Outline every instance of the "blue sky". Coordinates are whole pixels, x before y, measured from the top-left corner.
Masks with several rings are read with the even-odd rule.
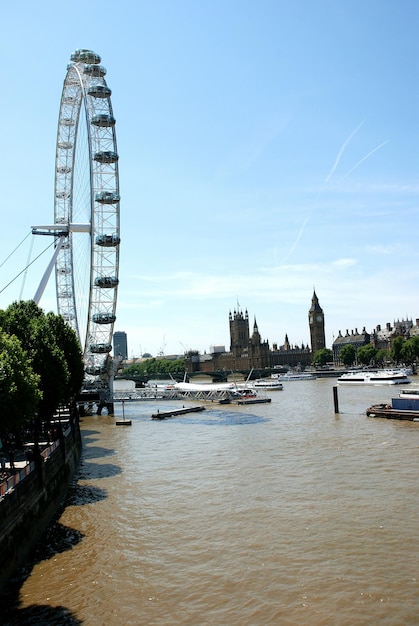
[[[24,1],[2,5],[1,69],[2,167],[1,308],[20,298],[32,298],[47,259],[3,289],[26,264],[32,237],[27,238],[11,261],[4,260],[29,232],[31,225],[53,221],[55,142],[61,90],[71,53],[82,46],[101,54],[117,123],[121,197],[121,257],[116,329],[127,331],[130,357],[145,352],[183,353],[184,349],[209,350],[211,345],[229,345],[228,315],[238,304],[257,320],[262,338],[281,345],[287,332],[291,344],[309,343],[308,314],[314,286],[325,313],[327,345],[342,330],[382,325],[403,317],[419,317],[418,277],[419,105],[419,3],[414,0],[257,0],[214,0],[94,1],[78,6],[49,1]],[[47,310],[57,310],[52,282],[40,304]]]

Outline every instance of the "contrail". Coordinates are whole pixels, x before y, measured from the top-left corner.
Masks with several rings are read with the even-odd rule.
[[[342,145],[340,149],[333,165],[330,171],[325,180],[327,184],[335,171],[346,148],[349,143],[365,122],[365,118],[350,134]],[[293,244],[290,250],[285,258],[282,262],[284,263],[292,254],[296,247],[313,212],[314,207],[309,213],[305,219]]]
[[[342,145],[331,169],[325,180],[327,184],[335,171],[346,148],[349,143],[365,122],[364,119],[351,133]],[[293,244],[290,250],[281,263],[285,263],[295,250],[301,238],[307,224],[310,219],[315,207],[313,207],[305,219]],[[339,184],[367,159],[386,144],[390,140],[386,140],[372,150],[360,160],[336,183]]]
[[[352,132],[343,144],[330,171],[326,178],[325,182],[327,183],[328,182],[335,171],[346,147],[357,132],[358,132],[365,122],[365,120],[363,120]]]
[[[348,176],[359,166],[367,159],[373,154],[376,152],[386,144],[390,141],[386,140],[372,150],[354,165],[338,182],[339,185],[347,176]]]
[[[294,242],[294,243],[286,256],[282,261],[281,264],[284,264],[292,254],[297,246],[305,228],[307,223],[309,220],[313,212],[313,208],[306,218],[300,229],[300,230]]]

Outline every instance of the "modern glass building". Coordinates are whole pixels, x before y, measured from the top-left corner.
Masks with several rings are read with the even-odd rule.
[[[113,356],[122,356],[123,359],[127,359],[128,357],[127,340],[127,336],[126,332],[122,331],[116,331],[113,335]]]

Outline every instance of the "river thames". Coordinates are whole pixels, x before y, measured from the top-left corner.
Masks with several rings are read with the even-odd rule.
[[[338,387],[340,414],[334,414],[333,395],[334,378],[284,383],[284,390],[270,393],[271,404],[243,406],[209,404],[203,412],[160,421],[151,420],[151,413],[181,406],[177,401],[125,403],[125,417],[132,420],[132,426],[115,426],[115,416],[85,417],[81,422],[84,449],[81,466],[57,523],[52,524],[36,557],[12,599],[14,607],[2,624],[51,624],[187,626],[220,625],[349,626],[379,624],[383,626],[417,626],[419,618],[419,535],[418,531],[419,423],[367,418],[364,410],[373,403],[388,402],[398,391],[397,387]],[[122,404],[116,404],[116,415],[121,420]]]

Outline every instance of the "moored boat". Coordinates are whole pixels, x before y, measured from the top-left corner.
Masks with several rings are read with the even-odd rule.
[[[174,389],[179,393],[180,397],[203,401],[208,401],[212,402],[217,401],[226,404],[233,402],[259,399],[258,394],[258,390],[248,382],[230,383],[194,383],[182,382],[173,384]]]
[[[373,405],[366,410],[366,415],[369,417],[381,417],[393,419],[415,421],[419,422],[419,389],[412,390],[408,390],[401,390],[398,397],[391,399],[391,404],[379,404]]]
[[[316,375],[308,372],[288,372],[284,374],[272,374],[270,378],[280,381],[294,381],[309,380],[313,380],[317,378]]]
[[[271,398],[267,396],[258,389],[252,386],[247,383],[237,387],[231,394],[231,399],[233,403],[241,405],[252,404],[271,403]]]
[[[235,403],[239,405],[256,404],[262,404],[269,403],[271,402],[271,398],[265,397],[260,397],[254,396],[252,397],[243,397],[236,400],[235,399]]]
[[[419,401],[419,388],[415,386],[407,389],[400,389],[399,394],[399,398],[416,399]]]
[[[262,379],[257,379],[252,383],[256,389],[263,389],[266,391],[283,390],[283,385],[278,379],[268,378],[260,378]]]
[[[352,371],[344,374],[337,379],[338,384],[357,385],[383,385],[408,384],[411,382],[403,370],[389,370],[367,371],[360,370],[358,371]]]

